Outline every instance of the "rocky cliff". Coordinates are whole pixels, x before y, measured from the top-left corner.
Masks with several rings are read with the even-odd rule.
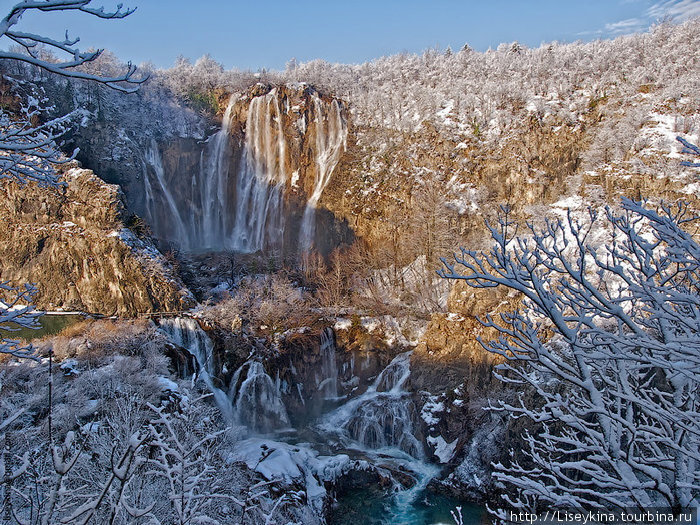
[[[118,186],[106,184],[91,171],[72,166],[61,176],[58,187],[42,188],[29,183],[22,186],[7,182],[0,187],[0,280],[15,284],[30,282],[37,284],[38,292],[35,301],[38,308],[48,310],[78,310],[109,315],[133,316],[143,312],[182,310],[192,306],[195,302],[170,265],[146,237],[140,238],[125,224],[130,221],[123,202],[123,195]]]

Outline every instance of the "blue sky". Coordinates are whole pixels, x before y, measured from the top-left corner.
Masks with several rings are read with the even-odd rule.
[[[622,34],[644,30],[664,15],[679,19],[700,15],[700,0],[422,0],[330,0],[322,1],[296,0],[259,2],[248,0],[119,0],[129,7],[137,7],[137,11],[124,20],[106,21],[80,13],[30,13],[16,27],[61,39],[66,28],[71,36],[80,36],[82,47],[103,47],[111,50],[122,59],[138,63],[149,60],[161,67],[171,66],[178,54],[194,59],[208,52],[227,68],[252,69],[281,69],[292,56],[301,62],[321,58],[332,62],[357,63],[400,52],[418,52],[429,47],[460,49],[465,43],[480,51],[516,40],[530,47],[554,40],[565,42],[613,37]],[[96,6],[114,7],[117,0],[93,0]],[[3,16],[17,0],[0,0]]]

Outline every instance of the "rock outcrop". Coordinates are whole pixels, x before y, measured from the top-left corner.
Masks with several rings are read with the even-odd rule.
[[[23,186],[13,182],[6,182],[0,186],[0,280],[18,284],[26,282],[35,283],[39,291],[34,301],[41,310],[77,310],[108,315],[133,316],[145,312],[182,310],[192,306],[195,300],[179,279],[171,266],[146,236],[137,237],[139,222],[126,213],[122,193],[118,186],[106,184],[91,171],[73,167],[62,174],[58,187],[44,188],[28,183]],[[125,225],[136,220],[132,230]]]
[[[412,357],[412,372],[411,382],[417,390],[443,391],[467,382],[473,387],[486,388],[491,381],[490,369],[500,358],[484,349],[478,339],[486,343],[499,335],[495,329],[484,327],[476,317],[485,319],[488,314],[498,320],[498,314],[514,310],[518,301],[517,294],[509,293],[506,289],[498,288],[475,289],[470,287],[463,281],[456,281],[448,297],[448,313],[434,313]]]

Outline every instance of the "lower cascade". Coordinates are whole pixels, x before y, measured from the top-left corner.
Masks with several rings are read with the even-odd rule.
[[[166,334],[176,344],[185,349],[194,356],[197,364],[197,376],[201,377],[213,395],[218,407],[227,421],[233,422],[233,415],[230,403],[226,394],[220,389],[215,386],[212,378],[213,374],[213,344],[210,338],[200,326],[197,320],[192,318],[177,317],[177,318],[160,319],[160,330]]]
[[[267,433],[280,429],[288,428],[290,424],[287,412],[280,395],[279,384],[275,383],[265,371],[261,361],[249,361],[238,369],[232,380],[229,395],[233,408],[234,421],[238,424],[246,427],[255,432]]]
[[[351,446],[355,443],[370,449],[396,448],[417,459],[424,458],[421,442],[415,437],[415,408],[409,392],[402,389],[410,374],[410,361],[411,351],[397,355],[379,375],[365,393],[343,405],[324,417],[318,426],[322,431],[334,435],[345,446]]]
[[[317,389],[335,408],[320,416],[313,427],[315,436],[309,444],[309,433],[297,434],[300,429],[294,429],[282,398],[282,390],[288,393],[294,390],[278,379],[273,380],[259,359],[249,359],[232,374],[227,395],[214,384],[213,343],[195,318],[172,318],[160,320],[160,328],[174,343],[190,352],[195,358],[198,369],[196,373],[207,384],[223,414],[231,424],[246,428],[249,435],[239,446],[238,457],[267,477],[301,474],[314,505],[321,509],[326,492],[324,488],[324,476],[333,471],[339,476],[353,456],[362,463],[371,465],[385,478],[395,480],[390,494],[377,501],[384,501],[382,524],[423,524],[419,508],[428,483],[439,473],[439,467],[426,461],[423,445],[417,435],[417,412],[411,394],[404,387],[410,375],[411,352],[400,353],[385,367],[363,394],[340,405],[337,356],[334,331],[328,327],[320,335],[320,360],[316,381]],[[334,455],[319,456],[316,448],[335,450]],[[414,480],[406,486],[406,476]]]

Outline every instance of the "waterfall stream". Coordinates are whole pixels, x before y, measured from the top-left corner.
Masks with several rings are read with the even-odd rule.
[[[195,219],[196,215],[192,213],[192,231],[196,233],[199,244],[198,248],[213,250],[227,249],[231,247],[231,243],[229,239],[230,219],[228,191],[229,177],[229,140],[232,121],[232,113],[237,96],[231,95],[223,117],[221,129],[209,140],[206,150],[206,160],[201,163],[200,169],[202,173],[199,191],[201,215],[201,223],[197,224]]]
[[[155,175],[158,187],[164,198],[173,223],[174,229],[172,233],[174,237],[181,241],[184,248],[189,249],[189,238],[176,201],[165,179],[165,174],[159,149],[156,141],[152,139],[144,156],[146,163],[151,166]],[[156,206],[151,184],[149,179],[148,170],[144,170],[144,179],[147,213],[155,222],[157,215]]]
[[[198,368],[197,373],[193,378],[197,376],[201,377],[213,395],[218,408],[228,423],[234,422],[232,407],[227,395],[222,390],[215,386],[212,378],[213,374],[213,344],[211,340],[200,326],[196,319],[178,317],[180,318],[161,319],[159,328],[176,344],[186,350],[195,357]]]
[[[424,455],[421,443],[416,437],[413,422],[415,418],[415,409],[410,394],[402,389],[410,374],[410,351],[397,356],[381,373],[363,395],[351,400],[325,416],[319,424],[319,430],[337,439],[342,446],[358,446],[372,450],[396,448],[420,460]]]
[[[347,146],[347,126],[341,115],[341,110],[337,100],[333,100],[329,110],[325,110],[320,98],[313,96],[316,130],[316,178],[312,193],[308,199],[304,212],[300,232],[300,248],[302,252],[307,252],[311,249],[315,232],[315,220],[316,208],[323,192],[340,157],[341,149],[345,150]]]
[[[284,187],[288,177],[285,165],[285,140],[282,122],[283,117],[277,96],[277,91],[273,90],[269,93],[252,99],[249,106],[246,124],[246,138],[243,162],[237,180],[235,225],[232,236],[233,247],[240,252],[255,252],[269,246],[278,249],[282,243],[284,227],[283,199]]]
[[[318,390],[322,392],[325,399],[336,399],[338,395],[337,385],[338,381],[338,369],[336,363],[336,352],[335,335],[332,328],[328,327],[323,330],[320,337],[321,370],[323,379],[318,386]]]

